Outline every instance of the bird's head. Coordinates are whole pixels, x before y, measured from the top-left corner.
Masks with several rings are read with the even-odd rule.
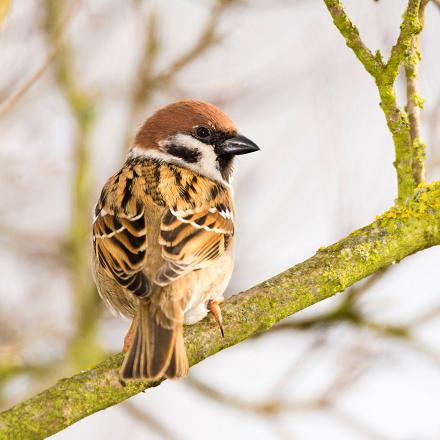
[[[220,182],[228,182],[232,171],[232,163],[234,156],[256,151],[260,148],[253,142],[239,133],[230,119],[218,108],[210,104],[192,100],[190,101],[179,101],[161,108],[145,121],[136,136],[130,152],[130,157],[145,157],[163,161],[187,168],[201,175]]]

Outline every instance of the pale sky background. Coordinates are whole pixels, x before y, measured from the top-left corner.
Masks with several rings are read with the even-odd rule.
[[[222,105],[242,132],[261,146],[261,152],[236,159],[234,182],[238,222],[235,272],[228,290],[229,295],[241,291],[313,255],[316,250],[367,224],[391,205],[396,194],[393,144],[383,116],[374,82],[344,43],[321,0],[248,1],[227,11],[220,27],[222,42],[179,74],[179,85],[185,94],[156,94],[144,116],[159,106],[181,97],[211,100],[233,97]],[[336,408],[355,417],[369,428],[369,432],[344,422],[329,411],[289,411],[276,418],[267,419],[217,403],[197,393],[183,381],[169,381],[130,400],[136,407],[160,420],[177,439],[356,439],[378,438],[412,440],[440,438],[440,367],[404,344],[387,340],[344,324],[325,333],[327,343],[310,358],[304,368],[277,391],[286,399],[307,399],[317,394],[355,345],[366,353],[353,368],[367,369],[361,379],[336,401]],[[53,80],[50,70],[9,114],[0,120],[0,229],[12,225],[26,235],[62,237],[69,225],[74,123],[62,96],[49,86]],[[100,106],[92,138],[96,195],[107,177],[119,168],[127,121],[126,95],[139,55],[139,39],[144,21],[134,15],[129,1],[85,0],[67,35],[75,48],[76,74],[85,88],[93,91]],[[25,258],[17,235],[0,236],[0,316],[11,320],[13,328],[36,328],[32,343],[26,345],[26,359],[37,361],[62,351],[72,315],[67,275],[49,259]],[[226,394],[252,402],[263,399],[296,359],[300,359],[317,334],[291,331],[250,340],[215,355],[191,369],[191,375],[222,390]],[[439,247],[416,254],[397,265],[362,298],[366,312],[376,320],[398,324],[440,305],[438,277]],[[43,13],[35,0],[16,0],[0,37],[0,98],[15,78],[29,75],[42,61],[46,44],[39,31]],[[440,98],[440,10],[430,3],[426,12],[426,25],[421,40],[420,88],[426,103],[423,113],[423,132],[428,148],[428,180],[440,178],[440,168],[432,165],[440,147],[440,111],[434,112]],[[144,2],[158,11],[162,49],[158,64],[163,66],[189,46],[199,33],[211,2],[191,0]],[[390,47],[397,38],[404,0],[352,0],[345,3],[367,46],[388,56]],[[123,403],[87,418],[51,438],[55,440],[128,438],[137,440],[162,438],[127,413]],[[108,314],[102,322],[100,337],[105,348],[119,351],[128,322]],[[440,318],[421,328],[416,336],[440,353]],[[340,299],[341,294],[298,314],[304,316],[327,308]],[[25,379],[11,383],[10,395],[28,385]],[[398,92],[403,105],[404,89],[401,83]]]

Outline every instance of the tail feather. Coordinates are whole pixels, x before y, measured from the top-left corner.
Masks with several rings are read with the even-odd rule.
[[[167,328],[159,324],[148,308],[147,304],[141,303],[133,323],[133,336],[121,369],[121,378],[125,380],[145,380],[149,381],[156,380],[165,375],[170,378],[183,376],[187,375],[188,369],[188,362],[183,341],[183,329],[182,324],[177,324],[171,328]]]
[[[177,378],[187,376],[189,368],[186,352],[184,345],[183,334],[183,327],[180,323],[180,328],[176,329],[176,338],[173,351],[168,367],[166,371],[166,376],[170,378]]]

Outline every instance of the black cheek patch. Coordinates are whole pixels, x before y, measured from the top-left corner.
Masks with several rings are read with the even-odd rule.
[[[181,146],[175,145],[168,145],[166,148],[167,152],[172,155],[179,158],[183,159],[185,162],[190,163],[197,163],[201,155],[199,151]]]

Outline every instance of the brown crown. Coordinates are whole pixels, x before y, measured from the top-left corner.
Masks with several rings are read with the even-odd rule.
[[[191,134],[195,126],[201,125],[205,125],[210,127],[217,131],[233,134],[236,134],[236,127],[228,117],[219,109],[211,104],[199,101],[192,100],[175,102],[159,109],[150,117],[146,120],[136,135],[133,144],[145,148],[158,148],[158,142],[165,139],[170,136],[179,133]]]

